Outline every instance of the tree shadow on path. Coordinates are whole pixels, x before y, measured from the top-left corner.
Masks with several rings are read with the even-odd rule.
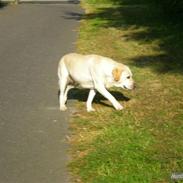
[[[9,4],[4,2],[3,2],[0,0],[0,10],[7,6]]]

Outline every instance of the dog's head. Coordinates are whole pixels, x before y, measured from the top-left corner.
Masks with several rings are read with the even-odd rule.
[[[124,65],[121,65],[116,67],[112,70],[112,74],[115,82],[114,81],[114,86],[124,88],[122,89],[127,89],[131,90],[135,88],[135,84],[134,81],[132,77],[132,73],[130,69],[128,69],[130,68]]]

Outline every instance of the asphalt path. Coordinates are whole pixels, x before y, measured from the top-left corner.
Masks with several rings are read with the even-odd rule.
[[[0,183],[68,183],[70,178],[66,166],[69,157],[67,156],[68,146],[66,139],[68,132],[68,120],[71,110],[65,113],[58,111],[58,100],[57,93],[58,89],[57,82],[57,65],[60,58],[63,54],[73,51],[75,48],[74,42],[76,41],[77,34],[76,29],[79,23],[80,10],[79,5],[73,4],[22,4],[20,5],[13,5],[0,8]]]

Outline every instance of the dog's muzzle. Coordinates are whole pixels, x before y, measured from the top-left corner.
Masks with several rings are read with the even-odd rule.
[[[134,84],[129,87],[125,87],[127,86],[123,85],[123,88],[129,90],[133,90],[137,87],[136,86],[135,84]]]

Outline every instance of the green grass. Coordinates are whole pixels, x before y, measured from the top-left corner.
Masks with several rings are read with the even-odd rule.
[[[115,111],[109,102],[99,95],[95,98],[94,106],[98,112],[88,114],[85,110],[85,101],[87,97],[87,92],[78,90],[74,93],[79,100],[77,107],[78,111],[73,118],[71,126],[72,130],[71,142],[73,159],[70,165],[72,171],[76,178],[76,182],[91,183],[169,183],[171,172],[183,172],[183,50],[183,30],[182,21],[175,20],[164,15],[160,9],[156,7],[148,1],[140,0],[120,0],[115,1],[101,0],[99,1],[91,0],[82,1],[82,5],[86,11],[86,15],[82,19],[79,32],[78,47],[78,52],[88,54],[93,53],[108,56],[118,61],[129,65],[134,74],[134,78],[137,84],[137,89],[131,92],[118,89],[112,89],[112,93],[125,107],[123,111]]]

